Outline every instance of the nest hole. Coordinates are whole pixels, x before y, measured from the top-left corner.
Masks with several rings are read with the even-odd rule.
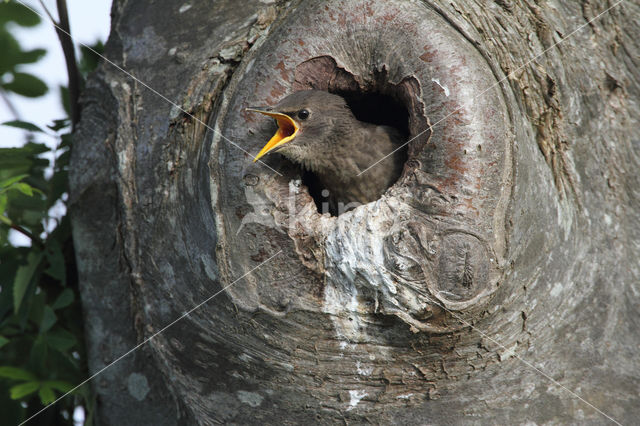
[[[356,118],[360,121],[393,127],[401,133],[402,144],[409,139],[409,112],[403,103],[396,97],[389,94],[370,92],[366,93],[353,91],[345,91],[335,90],[329,92],[342,96],[345,100]],[[329,212],[331,216],[335,217],[353,208],[337,206],[335,202],[330,202],[330,192],[323,188],[319,180],[312,171],[302,170],[302,183],[308,188],[309,192],[315,203],[319,213]],[[394,157],[403,165],[407,160],[408,152],[407,145],[400,149],[399,155]],[[396,175],[392,176],[391,182],[395,183],[401,175],[402,167],[398,167]]]

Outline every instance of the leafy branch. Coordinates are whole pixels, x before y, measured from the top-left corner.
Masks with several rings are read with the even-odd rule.
[[[26,142],[21,148],[0,148],[0,411],[3,424],[19,424],[87,378],[87,358],[83,340],[82,315],[78,298],[78,286],[74,251],[66,208],[67,180],[71,145],[71,131],[80,118],[78,98],[86,75],[98,65],[98,56],[84,47],[80,49],[80,61],[76,62],[76,52],[69,34],[68,15],[65,0],[57,0],[59,23],[52,18],[65,56],[69,87],[60,87],[61,101],[68,115],[43,128],[21,119],[16,111],[11,112],[15,119],[1,124],[23,130]],[[37,63],[47,52],[43,49],[24,50],[8,30],[13,24],[31,28],[41,21],[31,9],[16,2],[0,0],[0,97],[10,102],[7,94],[37,98],[48,92],[46,84],[36,76],[22,71],[22,65]],[[91,423],[93,400],[88,388],[82,386],[39,418],[39,424],[73,425],[73,411],[78,406],[84,407],[87,417],[86,425]],[[29,242],[27,247],[15,245],[9,237],[14,231],[26,236]],[[99,42],[91,47],[100,53],[103,44]],[[48,145],[39,140],[47,137]]]

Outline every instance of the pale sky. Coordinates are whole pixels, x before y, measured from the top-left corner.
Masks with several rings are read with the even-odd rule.
[[[62,52],[57,36],[49,19],[44,14],[39,2],[31,0],[20,0],[44,15],[40,25],[33,28],[15,27],[13,34],[24,49],[44,48],[48,52],[44,58],[37,63],[23,66],[21,70],[35,75],[47,83],[50,91],[43,97],[33,99],[20,96],[10,96],[11,101],[18,111],[22,120],[32,122],[42,128],[56,119],[64,118],[65,114],[60,103],[58,85],[67,83],[66,69]],[[110,16],[111,0],[67,0],[72,37],[77,48],[78,43],[92,44],[98,40],[106,41],[110,28]],[[0,125],[0,147],[16,147],[24,144],[24,131]],[[0,101],[0,123],[15,119],[5,104]],[[44,3],[54,16],[57,17],[56,0],[44,0]],[[41,135],[39,140],[48,144],[55,141]]]
[[[37,98],[27,98],[20,96],[10,96],[10,100],[18,112],[22,120],[31,122],[43,128],[54,120],[64,118],[65,114],[60,102],[58,85],[67,83],[66,68],[62,51],[53,26],[43,11],[39,2],[31,0],[20,0],[43,14],[40,25],[31,28],[15,27],[12,33],[25,50],[43,48],[47,50],[46,56],[37,63],[23,66],[20,70],[37,76],[49,86],[49,91],[45,96]],[[67,0],[72,37],[77,49],[80,43],[93,44],[98,40],[106,42],[110,28],[110,16],[111,0]],[[22,130],[0,125],[0,147],[18,147],[24,144],[26,133]],[[49,232],[56,226],[57,220],[65,214],[66,210],[63,203],[59,202],[49,210],[50,219],[46,222],[45,227]],[[30,246],[30,239],[11,229],[8,237],[14,246]],[[0,100],[0,123],[16,119],[5,104]],[[35,133],[37,142],[43,142],[50,146],[58,142],[58,139]],[[44,3],[54,16],[57,17],[56,0],[44,0]]]

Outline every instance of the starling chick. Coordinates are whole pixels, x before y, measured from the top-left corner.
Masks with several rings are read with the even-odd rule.
[[[329,189],[329,204],[332,211],[341,213],[358,205],[376,200],[398,179],[402,169],[402,150],[397,151],[358,177],[360,173],[398,148],[403,141],[400,132],[391,127],[364,122],[356,119],[346,102],[341,96],[318,90],[307,90],[293,93],[272,107],[246,109],[273,117],[278,122],[278,129],[276,133],[255,157],[254,162],[268,153],[275,152],[283,155],[291,161],[314,173],[320,182],[321,189]]]

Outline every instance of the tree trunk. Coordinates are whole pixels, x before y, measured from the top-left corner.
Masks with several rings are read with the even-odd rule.
[[[639,310],[640,126],[640,7],[636,1],[486,2],[476,0],[248,1],[178,3],[162,0],[149,4],[115,0],[107,55],[110,59],[88,83],[81,123],[75,137],[70,181],[73,225],[82,288],[91,370],[96,372],[141,342],[150,341],[94,378],[100,424],[332,423],[475,424],[635,422],[640,414]],[[278,155],[256,164],[250,161],[276,128],[268,120],[245,112],[247,106],[273,104],[289,93],[306,88],[329,90],[384,116],[401,111],[399,123],[410,139],[402,176],[380,199],[336,217],[320,213],[309,191],[314,179]]]

